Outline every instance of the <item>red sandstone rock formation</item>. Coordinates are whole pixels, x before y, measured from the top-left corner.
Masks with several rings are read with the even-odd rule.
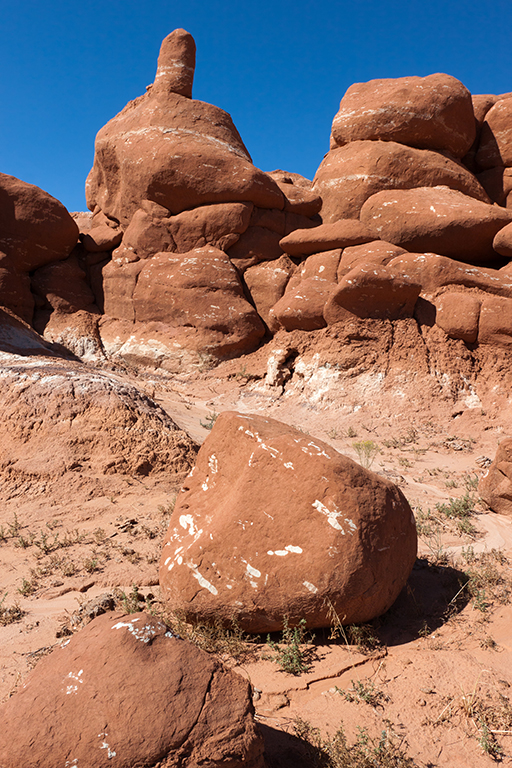
[[[499,446],[494,459],[483,478],[479,481],[478,491],[483,499],[494,512],[512,517],[512,439],[508,438],[503,440]]]
[[[245,764],[250,768],[263,768],[263,740],[254,720],[249,685],[242,677],[228,670],[204,651],[172,634],[163,623],[146,613],[124,614],[110,612],[93,620],[88,626],[41,661],[21,690],[0,707],[0,764],[5,768],[57,768],[86,765],[96,768],[147,766],[209,765],[213,768]]]
[[[446,150],[454,157],[463,157],[469,150],[475,137],[475,129],[471,96],[461,82],[446,74],[435,74],[423,78],[417,77],[377,80],[351,85],[341,101],[339,110],[333,121],[332,130],[332,141],[335,146],[342,146],[350,141],[365,139],[395,141],[414,147],[436,150]]]
[[[72,218],[61,203],[47,193],[37,187],[5,174],[0,174],[0,304],[9,308],[29,323],[33,320],[34,300],[30,290],[30,273],[39,267],[67,258],[78,239],[78,229]]]
[[[198,454],[197,463],[182,489],[172,517],[162,554],[159,580],[169,606],[194,619],[212,621],[219,618],[228,623],[235,616],[242,628],[252,632],[273,631],[283,627],[283,616],[288,616],[292,625],[304,617],[309,627],[330,626],[329,603],[345,623],[366,621],[384,612],[395,600],[406,581],[416,557],[416,528],[410,507],[398,487],[359,466],[324,443],[282,423],[261,416],[223,412]]]

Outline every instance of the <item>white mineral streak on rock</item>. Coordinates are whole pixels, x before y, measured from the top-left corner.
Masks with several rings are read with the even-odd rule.
[[[108,751],[107,755],[109,760],[116,756],[116,752],[110,748],[109,744],[104,740],[103,740],[100,749],[107,749]],[[105,739],[108,735],[107,731],[102,733],[98,734],[98,738],[103,739]]]
[[[113,630],[125,628],[138,640],[147,644],[156,633],[155,628],[148,624],[141,626],[134,627],[134,625],[141,620],[136,618],[129,622],[119,621],[111,627]]]
[[[218,591],[215,586],[211,584],[208,580],[199,573],[197,566],[191,563],[187,563],[187,565],[192,571],[193,577],[197,580],[201,587],[207,589],[210,593],[214,595],[218,595]]]
[[[335,509],[331,510],[319,500],[315,500],[312,505],[316,509],[327,517],[328,522],[331,526],[345,535],[345,530],[339,522],[338,519],[344,514],[335,507]],[[344,522],[349,526],[349,532],[352,536],[355,530],[357,530],[357,527],[352,520],[348,518],[344,518]]]
[[[66,688],[66,695],[75,694],[78,692],[78,687],[77,683],[81,684],[84,682],[82,678],[83,672],[83,668],[77,673],[70,672],[67,676],[67,678],[75,682],[72,684],[68,684]]]
[[[283,557],[290,553],[301,554],[303,552],[302,548],[297,546],[291,545],[287,545],[284,549],[278,550],[271,550],[267,551],[267,555],[275,555]]]
[[[261,572],[257,569],[252,566],[244,560],[242,561],[247,563],[246,564],[246,572],[251,576],[257,578],[261,577]]]
[[[208,463],[210,470],[212,474],[216,474],[218,471],[218,461],[215,455],[213,454],[208,458]]]
[[[197,529],[194,522],[192,514],[180,515],[179,521],[180,525],[183,529],[188,530],[189,535],[193,536],[197,533]]]

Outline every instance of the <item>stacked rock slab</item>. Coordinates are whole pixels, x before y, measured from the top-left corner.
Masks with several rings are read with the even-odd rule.
[[[293,625],[305,618],[308,627],[331,626],[333,608],[344,623],[365,622],[383,613],[390,607],[405,584],[416,558],[416,531],[413,513],[398,487],[363,468],[324,443],[278,421],[254,415],[225,412],[219,416],[209,437],[200,449],[196,465],[183,486],[171,519],[161,557],[160,582],[168,606],[192,620],[229,623],[235,618],[244,631],[264,632],[282,629],[285,615]]]
[[[249,683],[195,646],[173,635],[163,623],[146,613],[128,614],[108,613],[97,618],[41,661],[20,690],[0,707],[0,764],[4,768],[60,768],[64,766],[93,766],[99,768],[144,766],[148,768],[208,765],[212,768],[243,765],[249,768],[264,768],[263,740],[255,723]]]

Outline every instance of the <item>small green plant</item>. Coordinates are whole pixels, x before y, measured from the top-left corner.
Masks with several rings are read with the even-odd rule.
[[[379,446],[372,440],[364,440],[351,444],[358,456],[359,462],[365,469],[370,469],[376,456],[381,450]]]
[[[349,702],[362,702],[370,705],[373,707],[382,706],[382,701],[387,701],[387,696],[374,685],[373,681],[367,679],[364,681],[359,680],[355,681],[351,680],[351,687],[346,690],[340,689],[335,685],[336,692],[342,696]]]
[[[147,608],[147,602],[143,595],[140,593],[137,586],[133,583],[131,592],[128,595],[124,592],[118,589],[116,589],[114,593],[116,601],[121,608],[127,613],[136,613],[141,611],[141,604]]]
[[[366,654],[375,651],[381,644],[379,639],[372,624],[367,623],[365,624],[352,624],[343,627],[342,635],[347,645],[355,645],[360,653]]]
[[[54,534],[53,539],[47,534],[41,530],[39,539],[34,539],[34,544],[40,549],[42,554],[48,554],[60,546],[59,538],[59,534]]]
[[[28,538],[26,538],[22,534],[18,534],[14,539],[14,546],[18,548],[26,549],[32,545],[34,540],[34,534],[29,534]]]
[[[503,754],[503,750],[497,741],[495,736],[491,731],[483,720],[479,718],[480,735],[477,740],[482,750],[482,752],[488,755],[496,761],[501,761]]]
[[[28,580],[23,578],[21,587],[18,588],[18,592],[22,595],[26,597],[34,593],[37,589],[37,582],[35,578]]]
[[[18,534],[21,528],[21,524],[19,523],[18,518],[16,513],[15,511],[13,517],[13,521],[10,525],[9,523],[8,531],[9,535],[13,538],[15,538]]]
[[[450,498],[448,504],[437,504],[436,507],[437,511],[443,514],[448,518],[453,519],[461,519],[466,518],[473,514],[476,501],[474,495],[467,492],[461,497],[457,499]]]
[[[85,558],[83,562],[83,566],[86,571],[91,574],[100,569],[100,567],[98,558],[94,556],[88,557],[90,558]]]
[[[282,670],[289,674],[295,675],[299,675],[308,671],[311,666],[309,659],[310,655],[309,649],[305,648],[306,626],[306,621],[304,618],[300,620],[297,626],[292,628],[289,625],[289,619],[285,616],[283,619],[282,642],[278,644],[273,641],[267,635],[267,643],[271,649],[275,652],[274,656],[268,657],[280,666]]]
[[[8,593],[6,592],[0,602],[0,626],[6,626],[21,620],[26,612],[22,610],[18,604],[10,606],[4,605]]]
[[[205,421],[200,420],[200,424],[203,428],[208,430],[212,430],[216,420],[219,415],[216,411],[212,411],[205,417]]]
[[[471,474],[472,473],[465,473],[463,480],[463,484],[467,491],[476,491],[478,487],[479,480],[479,476],[475,473]]]
[[[357,437],[357,433],[356,432],[352,427],[348,427],[346,434],[348,439],[353,439]]]

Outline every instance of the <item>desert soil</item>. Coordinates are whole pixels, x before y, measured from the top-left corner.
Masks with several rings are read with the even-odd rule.
[[[185,376],[125,373],[126,377],[153,397],[198,444],[206,438],[216,413],[226,410],[263,413],[298,427],[362,463],[370,461],[363,450],[378,449],[370,469],[398,484],[415,511],[420,527],[419,557],[406,588],[391,611],[367,629],[374,638],[358,646],[353,636],[320,631],[309,646],[309,671],[300,675],[287,674],[267,656],[272,655],[263,638],[251,644],[240,659],[224,659],[253,684],[256,716],[265,733],[270,766],[311,764],[294,735],[302,728],[319,729],[323,737],[333,736],[342,723],[350,743],[364,727],[370,736],[379,738],[383,730],[406,750],[418,766],[477,768],[501,759],[504,766],[512,766],[512,621],[511,596],[512,520],[488,511],[478,500],[476,484],[501,440],[512,435],[512,424],[474,408],[456,413],[441,409],[400,407],[393,416],[370,401],[353,410],[341,409],[335,400],[308,398],[291,388],[268,391],[236,361]],[[40,657],[59,644],[93,615],[96,598],[105,594],[130,595],[135,584],[155,610],[159,609],[158,567],[161,544],[179,485],[175,476],[133,477],[126,475],[89,476],[79,468],[44,483],[32,482],[0,489],[0,563],[2,608],[20,607],[20,620],[0,626],[0,701],[13,694]],[[469,494],[471,510],[464,532],[438,506]]]

